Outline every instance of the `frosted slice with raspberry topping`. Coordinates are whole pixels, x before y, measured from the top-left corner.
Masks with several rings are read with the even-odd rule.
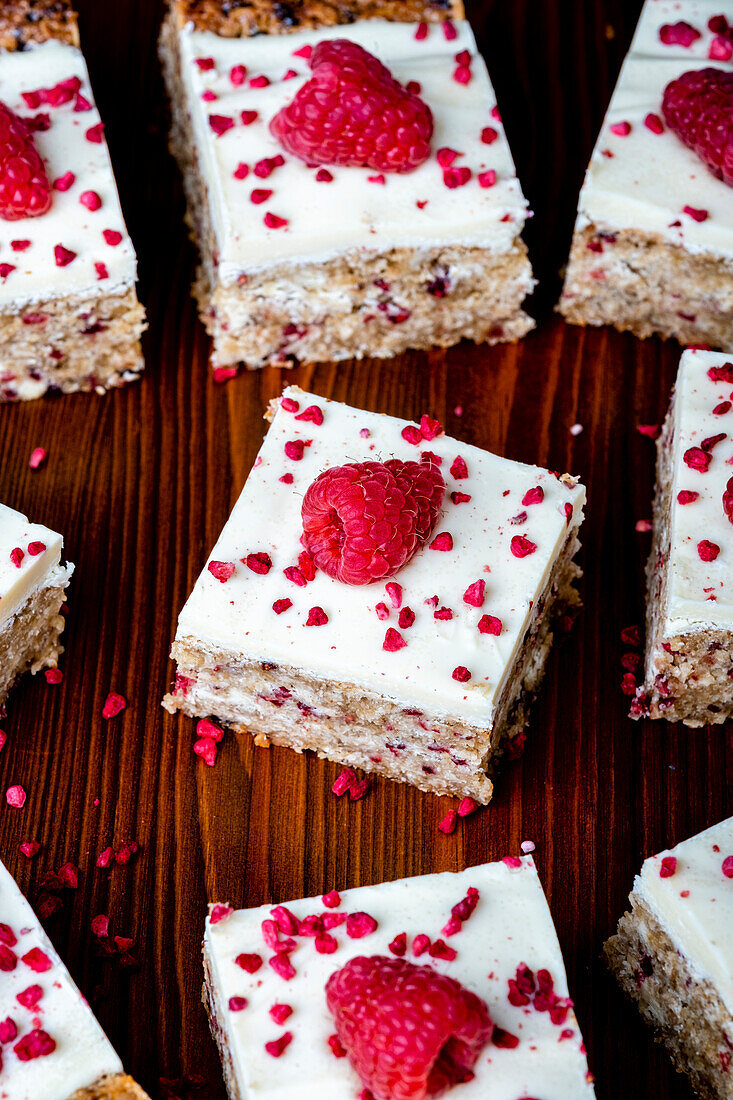
[[[630,894],[630,910],[620,919],[617,932],[605,945],[606,960],[621,986],[665,1046],[678,1072],[688,1075],[697,1095],[715,1100],[730,1100],[733,1066],[733,832],[733,816],[645,861]]]
[[[493,787],[487,771],[504,751],[513,756],[521,752],[530,703],[539,686],[558,620],[567,626],[578,603],[576,553],[586,491],[574,478],[505,459],[447,437],[438,421],[424,414],[418,424],[353,408],[289,387],[270,410],[271,426],[242,493],[181,615],[172,654],[178,665],[176,688],[165,700],[167,709],[202,718],[209,716],[272,741],[435,791],[489,801]]]
[[[119,1058],[43,929],[36,915],[6,868],[0,862],[0,1096],[5,1100],[148,1100],[146,1093],[125,1073]]]
[[[213,1036],[219,1048],[229,1100],[316,1100],[355,1100],[367,1086],[375,1100],[446,1095],[462,1100],[519,1100],[535,1096],[547,1100],[592,1100],[594,1091],[552,918],[532,859],[511,859],[462,871],[410,878],[272,906],[235,910],[224,904],[211,905],[204,936],[205,1000]]]
[[[123,218],[102,122],[94,102],[73,9],[61,0],[42,0],[34,6],[32,21],[22,4],[4,3],[0,12],[0,345],[0,402],[38,398],[48,391],[70,393],[88,389],[100,392],[136,378],[143,367],[140,343],[145,314],[136,297],[136,258]],[[19,174],[17,157],[24,166]]]
[[[647,567],[646,649],[644,679],[631,706],[632,717],[664,718],[694,726],[726,722],[733,714],[733,479],[733,356],[699,350],[684,351],[668,413],[658,444],[653,541]]]
[[[584,325],[613,325],[643,338],[655,333],[689,344],[706,344],[715,348],[733,348],[733,12],[718,0],[647,0],[594,150],[579,199],[578,213],[560,310],[569,322]]]
[[[32,523],[20,513],[0,503],[0,708],[3,705],[14,682],[27,671],[35,673],[44,668],[55,668],[62,650],[59,640],[65,624],[61,610],[74,565],[61,563],[62,536],[39,524]]]
[[[367,5],[358,2],[238,5],[172,0],[161,40],[161,53],[173,110],[172,148],[180,163],[202,260],[196,290],[201,315],[213,340],[212,364],[221,368],[243,362],[249,367],[368,356],[392,356],[410,348],[449,346],[464,338],[491,342],[517,340],[534,325],[521,306],[534,284],[521,233],[528,215],[489,77],[459,0],[383,0]]]

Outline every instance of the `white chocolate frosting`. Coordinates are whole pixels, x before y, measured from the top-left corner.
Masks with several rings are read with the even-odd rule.
[[[708,54],[715,35],[707,27],[708,20],[722,12],[721,0],[646,0],[633,42],[624,64],[590,163],[580,197],[577,227],[580,231],[590,224],[610,230],[631,229],[660,235],[669,243],[682,246],[691,252],[709,252],[733,260],[733,190],[714,176],[696,155],[666,125],[662,134],[653,133],[644,123],[650,112],[662,118],[662,100],[665,86],[685,72],[710,66],[733,72],[733,63],[709,59]],[[690,23],[702,35],[690,47],[664,44],[659,37],[660,27],[683,21]],[[708,212],[707,219],[699,222],[683,212],[685,206]],[[610,126],[625,122],[632,126],[627,137],[612,132]]]
[[[644,900],[663,926],[675,946],[699,980],[707,980],[713,984],[729,1012],[733,1013],[733,880],[723,872],[723,861],[733,856],[733,816],[668,850],[646,860],[639,876],[635,879],[634,892]],[[660,876],[664,857],[673,857],[677,861],[673,873],[667,877]]]
[[[552,1023],[547,1012],[511,1005],[508,999],[508,983],[523,962],[532,970],[548,969],[559,997],[568,997],[564,964],[549,909],[531,857],[513,868],[500,863],[482,865],[456,874],[437,874],[344,891],[340,907],[329,912],[366,912],[378,922],[377,930],[360,939],[349,939],[344,925],[330,930],[340,946],[332,955],[317,954],[312,938],[300,938],[291,959],[297,974],[287,982],[266,963],[270,953],[263,943],[261,921],[269,918],[273,906],[237,911],[214,924],[206,920],[205,947],[226,1040],[239,1090],[251,1100],[356,1100],[363,1086],[346,1058],[335,1058],[326,1042],[336,1029],[326,1005],[324,987],[330,975],[358,955],[390,955],[388,945],[398,934],[407,932],[407,959],[449,975],[486,1002],[492,1022],[520,1040],[513,1050],[487,1044],[474,1068],[475,1078],[447,1094],[457,1100],[516,1100],[535,1096],[547,1100],[590,1100],[594,1095],[578,1025],[571,1008],[562,1024]],[[444,941],[458,953],[452,962],[411,954],[415,934],[424,933],[432,940],[439,938],[453,908],[472,886],[479,891],[479,904],[459,932]],[[309,914],[326,912],[319,897],[287,905],[299,920]],[[265,962],[255,974],[248,974],[234,962],[240,953],[259,953]],[[286,1051],[277,1059],[267,1054],[264,1043],[277,1039],[287,1029],[294,1036]],[[275,1003],[291,1005],[293,1013],[280,1027],[270,1018],[269,1009]],[[229,1011],[230,997],[245,997],[249,1003],[242,1011]]]
[[[6,868],[0,863],[0,923],[8,927],[18,942],[10,948],[18,960],[14,969],[0,971],[0,1021],[12,1020],[17,1028],[17,1037],[2,1047],[2,1067],[0,1071],[0,1100],[67,1100],[75,1091],[89,1086],[105,1075],[122,1072],[121,1062],[42,928],[36,916]],[[56,1049],[50,1054],[23,1061],[15,1053],[14,1046],[35,1029],[41,1029],[56,1043]],[[41,971],[33,968],[22,959],[33,950],[42,952],[52,967]],[[33,986],[40,986],[42,993],[30,1009],[17,1001],[17,996]]]
[[[135,253],[124,223],[106,141],[97,144],[86,139],[86,132],[101,121],[94,103],[83,53],[69,45],[53,40],[16,52],[0,52],[0,100],[23,119],[48,114],[50,127],[33,135],[52,187],[52,208],[43,216],[12,221],[0,220],[0,265],[11,264],[16,268],[0,281],[0,309],[18,309],[33,303],[72,296],[97,297],[101,294],[119,294],[133,286],[137,275]],[[31,111],[21,94],[48,88],[75,76],[81,81],[81,95],[92,105],[90,110],[75,111],[75,100],[58,107],[43,104]],[[64,267],[57,266],[54,251],[57,244],[78,255]],[[81,194],[94,191],[103,202],[100,208],[92,212],[80,202]],[[54,182],[70,172],[77,178],[66,192],[53,188]],[[107,229],[123,234],[121,242],[114,246],[107,243],[102,233]],[[31,241],[30,245],[20,252],[11,246],[14,241]],[[104,264],[107,274],[101,278],[94,263]]]
[[[24,515],[0,503],[0,626],[16,614],[31,595],[40,588],[65,584],[73,571],[73,566],[60,566],[60,559],[63,542],[62,536],[39,524],[30,523]],[[11,553],[18,548],[24,553],[18,567],[11,558]],[[46,549],[34,555],[28,548],[32,543],[42,543]]]
[[[491,113],[497,100],[468,22],[456,22],[457,38],[447,42],[440,25],[430,23],[427,38],[416,40],[416,24],[375,20],[284,35],[262,35],[249,38],[227,38],[186,27],[180,34],[183,78],[200,167],[206,183],[222,283],[231,285],[241,276],[282,262],[320,262],[354,248],[384,252],[397,247],[426,248],[457,245],[476,246],[498,253],[510,250],[526,219],[526,207],[502,125]],[[422,97],[434,114],[435,128],[430,159],[410,174],[387,173],[384,185],[368,181],[379,174],[372,169],[327,166],[334,178],[330,183],[316,182],[316,171],[283,151],[268,129],[268,123],[312,75],[306,60],[293,52],[335,38],[349,38],[377,56],[400,82],[418,81]],[[435,154],[443,146],[463,154],[454,163],[473,170],[469,184],[448,190]],[[464,85],[453,80],[457,54],[466,49],[471,55],[472,81]],[[282,154],[286,163],[263,180],[252,173],[257,161]],[[208,120],[213,114],[236,120],[234,127],[217,137]],[[262,221],[267,210],[289,221],[286,229],[268,229]],[[249,201],[254,188],[273,190],[272,198],[258,206]],[[246,65],[247,80],[236,87],[229,78],[233,66]],[[477,176],[490,169],[498,174],[494,187],[481,188]],[[491,145],[482,143],[481,132],[488,125],[497,131],[498,137]],[[242,111],[257,111],[258,119],[246,126],[240,120]],[[271,81],[267,87],[249,87],[250,79],[265,76]],[[242,162],[251,169],[246,179],[235,179],[235,171]],[[202,72],[197,60],[214,61],[214,67]],[[283,80],[288,70],[298,75]],[[204,94],[218,97],[208,102]]]
[[[403,420],[354,408],[288,387],[282,397],[297,401],[300,413],[314,405],[324,413],[322,425],[300,420],[279,405],[258,457],[210,560],[235,563],[235,573],[223,584],[205,568],[181,614],[176,635],[248,658],[291,666],[323,680],[358,684],[402,705],[490,728],[497,699],[521,644],[536,601],[569,534],[582,520],[585,491],[581,485],[567,485],[545,469],[514,462],[443,436],[417,446],[402,439]],[[297,564],[302,531],[301,506],[306,489],[322,470],[350,462],[395,459],[418,461],[423,450],[439,455],[446,488],[443,512],[432,537],[448,532],[454,548],[445,552],[424,547],[391,580],[402,587],[402,606],[414,611],[415,624],[402,630],[383,582],[360,586],[348,586],[319,571],[307,587],[300,587],[283,575],[283,569]],[[253,572],[240,560],[260,551],[269,554],[273,564],[266,576]],[[471,584],[486,581],[483,606],[470,606],[462,597]],[[399,630],[407,644],[397,652],[382,649],[387,628]],[[519,559],[510,550],[513,536],[527,537],[537,550]],[[501,620],[500,634],[479,633],[477,624],[485,613]],[[329,616],[326,625],[306,627],[308,612],[317,605]],[[434,608],[424,602],[434,597],[453,612],[453,619],[435,619]],[[296,440],[305,444],[299,462],[286,457],[285,444]],[[544,491],[543,502],[523,507],[524,494],[538,486]],[[465,461],[468,477],[456,478],[449,470],[458,456]],[[294,605],[281,615],[273,612],[273,603],[287,597]],[[471,672],[470,682],[458,682],[451,674],[460,665]],[[458,491],[471,497],[469,502],[452,503],[451,493]],[[380,619],[374,609],[384,602],[390,618]]]
[[[665,636],[671,636],[716,628],[733,630],[733,525],[724,512],[722,500],[727,483],[733,476],[733,384],[709,379],[710,368],[733,364],[733,356],[705,351],[685,351],[682,356],[673,399],[673,475],[671,501],[671,523],[666,606],[663,610]],[[688,450],[722,433],[727,436],[711,448],[711,463],[706,473],[691,467],[684,460]],[[697,546],[704,539],[720,548],[714,561],[702,561]],[[700,494],[696,500],[682,505],[678,500],[679,491],[691,491]],[[713,410],[726,407],[730,406],[726,412],[717,415]]]

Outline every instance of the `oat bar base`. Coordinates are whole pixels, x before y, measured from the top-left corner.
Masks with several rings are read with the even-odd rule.
[[[32,594],[20,609],[0,630],[0,707],[4,703],[14,682],[26,672],[36,673],[42,669],[56,666],[63,649],[60,643],[60,636],[66,623],[59,611],[64,601],[69,575],[61,566],[54,578],[55,584],[41,589]]]
[[[693,254],[678,246],[669,244],[661,236],[633,230],[618,230],[591,224],[574,235],[563,292],[558,309],[568,322],[580,325],[612,325],[620,331],[630,331],[640,338],[656,335],[677,340],[682,344],[707,344],[715,348],[733,348],[733,264],[709,253]]]
[[[418,249],[401,248],[366,254],[357,248],[325,263],[283,264],[243,277],[237,285],[223,285],[218,278],[217,251],[208,203],[208,194],[191,137],[191,129],[180,72],[179,27],[173,12],[163,24],[159,51],[172,106],[171,150],[181,168],[188,207],[187,223],[202,257],[193,291],[203,323],[213,340],[212,363],[216,368],[243,363],[248,369],[367,357],[391,357],[406,350],[453,346],[463,338],[491,344],[518,340],[534,327],[534,322],[520,307],[534,285],[525,243],[518,237],[511,251],[495,255],[485,249],[460,246]]]
[[[657,445],[657,482],[654,501],[653,540],[646,568],[647,583],[645,681],[631,707],[631,717],[638,718],[647,716],[681,722],[689,727],[723,723],[733,716],[733,678],[729,675],[733,664],[733,635],[729,631],[712,629],[674,636],[666,635],[664,629],[667,598],[673,468],[674,396]]]
[[[40,301],[16,311],[0,309],[0,345],[3,349],[0,371],[0,402],[37,398],[48,391],[66,393],[89,391],[103,392],[137,378],[144,366],[140,338],[146,327],[144,308],[137,301],[136,290],[132,287],[118,294]]]
[[[11,51],[23,50],[30,44],[43,42],[54,39],[76,47],[80,46],[76,13],[66,0],[3,0],[0,10],[0,50]]]
[[[553,640],[555,619],[580,603],[574,584],[581,572],[572,559],[579,547],[575,530],[571,531],[543,592],[537,600],[519,652],[496,709],[496,715],[492,729],[448,719],[404,706],[355,684],[317,679],[300,669],[247,659],[240,655],[205,645],[193,637],[174,642],[171,655],[178,665],[178,688],[164,699],[163,705],[171,714],[178,710],[192,717],[214,716],[239,732],[253,734],[257,743],[281,745],[301,752],[310,749],[322,757],[412,785],[438,794],[470,797],[485,805],[492,798],[493,784],[490,777],[504,752],[511,757],[520,753],[525,738],[516,739],[527,727],[531,703],[540,684]]]
[[[733,1100],[733,1074],[725,1068],[727,1053],[733,1065],[733,1019],[713,985],[699,977],[690,961],[678,951],[665,929],[640,896],[632,892],[630,897],[631,909],[620,920],[617,933],[606,942],[604,952],[608,964],[627,996],[636,1003],[645,1021],[654,1028],[658,1039],[666,1048],[677,1071],[688,1076],[697,1094],[705,1100]]]
[[[75,1091],[68,1100],[151,1100],[148,1095],[130,1076],[123,1074],[106,1076],[87,1088]]]
[[[400,22],[439,21],[465,18],[462,0],[286,0],[282,2],[275,0],[171,0],[171,17],[176,28],[180,29],[190,22],[197,31],[210,31],[225,37],[240,37],[258,34],[282,34],[313,28],[350,24],[358,20],[377,18]]]
[[[228,1100],[245,1100],[239,1088],[232,1058],[230,1052],[226,1028],[227,1012],[218,995],[212,975],[212,970],[205,942],[203,948],[204,983],[202,990],[202,1002],[206,1011],[210,1031],[218,1049],[227,1092]]]

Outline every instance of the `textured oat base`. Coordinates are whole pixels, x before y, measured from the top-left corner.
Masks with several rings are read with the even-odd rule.
[[[204,942],[203,951],[203,961],[205,978],[202,993],[202,1002],[206,1011],[211,1034],[217,1046],[222,1065],[222,1069],[229,1100],[245,1100],[237,1082],[233,1063],[229,1049],[229,1043],[226,1031],[227,1009],[220,1001],[212,978],[211,965]]]
[[[691,728],[713,723],[720,724],[733,715],[733,635],[729,631],[712,629],[674,636],[665,635],[672,498],[674,407],[669,411],[657,445],[657,481],[654,505],[654,534],[646,571],[647,581],[645,679],[631,708],[631,717],[638,718],[647,716],[682,722]]]
[[[580,601],[574,583],[580,572],[572,559],[578,548],[577,532],[572,530],[543,592],[537,600],[523,642],[496,709],[493,727],[488,729],[408,708],[355,684],[317,679],[300,669],[249,660],[237,653],[214,649],[191,637],[174,642],[172,650],[178,674],[191,684],[166,696],[163,704],[170,713],[180,710],[192,717],[214,716],[237,730],[301,752],[310,749],[322,757],[443,795],[468,796],[483,804],[490,802],[494,786],[487,774],[494,769],[504,751],[513,756],[518,747],[512,740],[525,729],[532,699],[539,685],[553,640],[552,628],[555,617]]]
[[[693,964],[678,951],[664,928],[639,896],[631,893],[631,910],[620,919],[617,934],[606,942],[604,951],[608,964],[624,991],[637,1005],[645,1021],[654,1028],[658,1040],[664,1044],[678,1072],[688,1076],[697,1094],[705,1100],[733,1100],[733,1020],[714,986],[697,975]],[[727,1073],[723,1067],[729,1062]]]
[[[101,392],[135,379],[144,367],[139,337],[146,328],[144,311],[133,287],[118,295],[102,295],[92,298],[57,299],[33,304],[18,311],[0,310],[0,402],[37,398],[49,391],[67,393],[92,390]]]
[[[14,682],[26,672],[36,673],[44,668],[55,667],[63,650],[59,642],[65,623],[63,616],[59,613],[65,597],[65,591],[71,572],[59,566],[49,586],[33,593],[26,602],[12,618],[0,628],[0,707],[3,705]]]
[[[655,334],[687,344],[705,343],[715,348],[733,349],[733,265],[711,254],[693,254],[654,235],[647,235],[635,230],[616,231],[593,225],[574,235],[563,293],[558,308],[568,322],[581,325],[612,325],[621,331],[630,331],[642,339]]]
[[[0,50],[14,51],[24,49],[29,43],[38,43],[53,39],[79,47],[79,38],[76,14],[67,0],[3,0],[0,4]]]
[[[121,1074],[119,1075],[106,1076],[87,1088],[76,1091],[70,1096],[68,1100],[150,1100],[148,1094],[129,1076]]]
[[[511,252],[495,255],[483,249],[458,247],[393,250],[369,253],[355,249],[326,263],[283,264],[243,278],[238,286],[220,285],[214,260],[216,249],[206,189],[198,164],[180,74],[177,21],[170,14],[161,33],[160,53],[172,106],[171,150],[181,166],[188,207],[187,221],[202,257],[194,290],[203,322],[213,339],[212,363],[217,367],[243,363],[249,368],[293,365],[301,361],[327,361],[366,357],[391,357],[409,349],[451,346],[463,339],[493,343],[518,340],[534,327],[534,323],[522,310],[522,303],[534,285],[525,245],[518,237]]]
[[[171,9],[179,28],[191,21],[197,31],[210,31],[228,37],[250,36],[258,33],[281,34],[309,28],[352,23],[359,19],[378,18],[402,22],[464,18],[463,0],[285,0],[176,0],[171,0]]]

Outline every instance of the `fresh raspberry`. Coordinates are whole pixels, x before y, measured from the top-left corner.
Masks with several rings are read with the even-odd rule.
[[[51,188],[43,162],[35,146],[32,134],[25,122],[11,111],[4,103],[0,102],[0,218],[11,221],[45,214],[51,207]]]
[[[733,73],[709,67],[704,69],[685,72],[665,87],[662,109],[666,123],[685,145],[692,149],[714,175],[733,187]]]
[[[430,535],[437,522],[446,486],[436,466],[391,460],[386,463],[373,462],[353,463],[324,470],[308,488],[302,504],[303,544],[323,572],[347,584],[363,585],[392,576],[407,563]]]
[[[382,956],[353,958],[326,983],[327,1004],[334,1018],[338,1037],[362,1082],[376,1100],[423,1100],[427,1097],[437,1097],[455,1085],[474,1078],[472,1069],[492,1033],[493,1026],[485,1003],[455,980],[426,966],[418,966],[405,959]]]
[[[382,172],[410,172],[428,159],[433,131],[433,117],[430,109],[415,92],[402,86],[379,60],[359,45],[344,39],[322,41],[313,51],[308,64],[315,75],[298,92],[292,102],[282,109],[270,122],[270,131],[284,149],[312,166],[325,164],[366,167]]]

